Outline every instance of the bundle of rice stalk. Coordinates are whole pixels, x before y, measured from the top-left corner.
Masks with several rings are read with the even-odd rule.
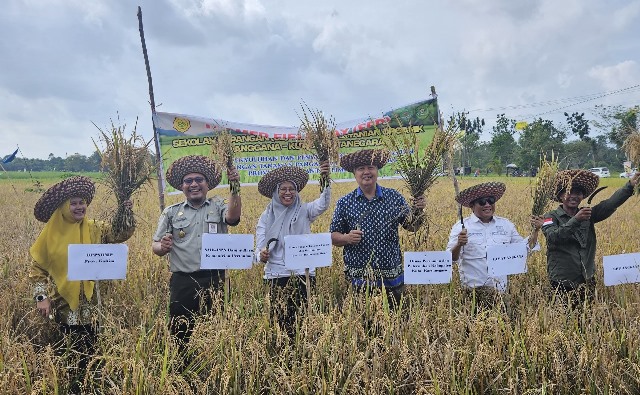
[[[640,133],[638,130],[634,130],[628,135],[623,144],[623,148],[625,151],[630,161],[637,166],[640,164]],[[640,196],[640,183],[635,186],[635,194]]]
[[[152,139],[147,142],[136,132],[137,126],[137,119],[130,137],[125,136],[126,124],[116,126],[111,119],[111,130],[105,131],[92,122],[100,133],[98,140],[106,145],[102,150],[93,138],[94,145],[101,156],[101,169],[107,173],[101,182],[111,189],[116,198],[118,206],[115,215],[111,218],[112,230],[116,235],[135,226],[135,219],[132,209],[122,204],[132,197],[134,193],[150,182],[155,167],[148,149]]]
[[[542,155],[540,161],[539,170],[536,177],[535,183],[535,187],[532,191],[533,202],[532,215],[539,216],[544,214],[550,202],[554,200],[556,188],[556,176],[558,172],[558,159],[552,151],[550,161],[547,160],[546,155]]]
[[[452,151],[458,138],[458,132],[452,124],[445,129],[438,126],[430,144],[421,152],[417,133],[419,127],[403,126],[392,128],[387,123],[383,132],[383,140],[385,145],[390,151],[395,153],[395,167],[397,171],[403,178],[412,197],[416,198],[425,194],[438,178],[441,172],[443,162],[448,154]]]
[[[234,167],[234,148],[233,137],[227,128],[221,128],[217,133],[217,134],[213,141],[212,148],[212,153],[215,160],[221,168],[225,168],[227,172]],[[241,188],[239,180],[232,181],[229,181],[230,190],[233,196],[239,196],[241,192]]]
[[[302,116],[298,115],[301,122],[298,134],[301,141],[303,149],[314,154],[319,164],[326,161],[330,161],[330,165],[339,161],[339,146],[338,139],[336,135],[336,125],[333,117],[326,118],[320,110],[312,110],[304,102],[301,104]],[[331,180],[329,175],[322,174],[319,181],[321,193],[328,186]]]

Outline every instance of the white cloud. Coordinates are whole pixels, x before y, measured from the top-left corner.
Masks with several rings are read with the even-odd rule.
[[[265,15],[265,8],[259,0],[170,0],[176,10],[183,12],[185,16],[192,17],[205,16],[203,17],[217,16],[234,19],[245,19],[249,20],[261,17]]]
[[[591,68],[588,73],[590,77],[598,81],[603,88],[608,91],[612,91],[625,88],[640,83],[640,68],[637,62],[632,60],[627,60],[611,66],[598,65]]]
[[[298,122],[295,112],[302,100],[342,121],[362,117],[425,98],[431,85],[436,85],[445,116],[454,111],[475,109],[471,115],[485,118],[489,126],[498,112],[517,119],[550,111],[560,106],[512,107],[624,88],[640,81],[640,2],[584,0],[535,0],[528,2],[469,0],[458,2],[431,2],[404,0],[393,4],[383,0],[324,1],[252,0],[140,0],[157,102],[161,111],[185,113],[260,124],[294,125]],[[8,0],[0,14],[0,34],[11,40],[0,40],[0,125],[4,144],[12,146],[19,142],[27,156],[64,155],[63,146],[78,147],[66,151],[92,153],[93,121],[102,126],[119,111],[129,122],[140,116],[139,130],[148,138],[151,132],[146,76],[140,46],[135,5],[126,0]],[[628,98],[637,102],[640,94],[636,92]]]

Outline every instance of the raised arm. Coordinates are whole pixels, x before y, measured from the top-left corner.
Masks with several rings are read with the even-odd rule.
[[[235,195],[232,193],[230,193],[228,207],[225,218],[225,222],[230,226],[234,226],[238,225],[240,221],[241,211],[242,204],[240,195]],[[227,176],[229,181],[239,181],[239,174],[235,167],[228,169]]]

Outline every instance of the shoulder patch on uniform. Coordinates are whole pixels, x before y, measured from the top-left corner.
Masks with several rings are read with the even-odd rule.
[[[550,225],[554,224],[553,223],[553,218],[549,217],[550,218],[545,218],[542,225],[544,227]]]

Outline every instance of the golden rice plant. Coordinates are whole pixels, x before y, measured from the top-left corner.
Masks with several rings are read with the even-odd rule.
[[[329,161],[330,165],[339,161],[339,143],[336,134],[336,125],[333,116],[325,117],[322,111],[310,109],[308,105],[303,101],[301,105],[302,115],[298,115],[301,122],[298,134],[301,141],[303,149],[312,153],[315,155],[319,163]],[[319,181],[321,192],[328,186],[331,180],[329,175],[322,174]]]
[[[640,162],[640,133],[638,130],[634,130],[628,135],[623,144],[623,148],[625,151],[630,161],[637,166]],[[635,186],[635,191],[636,195],[640,196],[640,183]]]
[[[215,159],[221,168],[225,168],[227,172],[234,167],[234,143],[230,132],[225,128],[218,131],[216,136],[213,140],[212,147],[212,152]],[[233,195],[236,196],[240,195],[241,189],[239,180],[232,181],[229,181],[230,190]]]
[[[383,132],[383,140],[386,147],[395,154],[395,167],[397,171],[403,178],[411,196],[415,198],[422,196],[435,182],[439,176],[442,169],[442,165],[446,155],[451,152],[457,140],[457,131],[452,124],[445,129],[440,126],[436,128],[433,138],[425,149],[421,150],[419,145],[420,141],[417,135],[415,128],[410,125],[393,128],[387,123]]]
[[[558,171],[558,159],[552,151],[550,160],[547,160],[546,155],[541,155],[539,169],[536,177],[534,189],[532,191],[533,204],[532,209],[532,215],[539,216],[544,214],[550,202],[554,200],[556,188],[556,178]]]
[[[155,167],[152,162],[148,147],[153,140],[145,141],[142,136],[137,134],[137,118],[132,131],[128,138],[126,134],[126,124],[116,125],[111,119],[111,128],[107,132],[93,123],[99,131],[98,140],[105,145],[102,150],[92,137],[92,141],[101,158],[101,166],[106,175],[101,181],[112,190],[116,198],[118,207],[111,221],[114,235],[135,227],[135,218],[131,207],[126,207],[123,203],[131,198],[134,193],[150,182]]]
[[[509,310],[499,306],[475,311],[455,273],[449,285],[406,285],[402,312],[387,311],[382,295],[357,295],[344,279],[342,250],[335,249],[333,266],[317,269],[317,282],[310,296],[311,306],[299,320],[296,338],[291,338],[271,320],[268,297],[269,286],[264,284],[262,267],[231,271],[231,296],[229,304],[198,319],[189,347],[194,363],[183,373],[178,368],[182,362],[167,326],[170,276],[166,259],[152,255],[149,246],[158,217],[157,190],[154,185],[135,197],[140,203],[136,213],[140,224],[127,243],[130,252],[127,279],[109,282],[101,311],[98,355],[93,356],[84,382],[92,385],[84,393],[121,394],[275,394],[279,393],[348,394],[384,394],[395,388],[399,394],[636,394],[640,393],[640,324],[640,295],[635,284],[607,286],[598,280],[598,298],[576,310],[551,299],[544,252],[533,252],[528,261],[528,273],[510,276]],[[61,355],[55,347],[57,325],[37,315],[28,273],[29,247],[43,226],[33,219],[32,207],[41,195],[24,190],[30,180],[0,180],[0,210],[14,213],[14,220],[0,222],[0,232],[11,237],[0,238],[0,384],[3,394],[66,394],[74,369],[71,356]],[[629,201],[598,226],[598,257],[640,250],[639,238],[619,236],[636,231],[640,213]],[[423,248],[432,251],[445,250],[450,228],[456,219],[450,184],[436,183],[429,191],[433,233]],[[530,192],[530,184],[521,178],[487,177],[490,181],[505,181],[509,192],[500,199],[499,214],[512,219],[521,233],[529,228],[529,207],[523,210],[522,197]],[[312,224],[312,233],[328,229],[335,201],[355,188],[354,181],[335,184],[331,207]],[[258,199],[248,199],[243,206],[243,218],[258,218],[265,204]],[[106,188],[99,188],[89,213],[108,209]],[[242,221],[233,233],[255,233],[256,221]],[[401,250],[409,251],[412,235],[400,228]],[[389,188],[402,188],[403,180],[383,179],[379,182]],[[317,192],[307,188],[300,192],[304,201],[314,198]],[[168,204],[182,202],[184,196],[168,195]],[[620,187],[625,180],[614,178],[602,181]],[[58,175],[44,180],[46,188],[60,180]],[[246,186],[245,195],[257,195],[257,186]],[[17,185],[18,195],[9,185]]]

